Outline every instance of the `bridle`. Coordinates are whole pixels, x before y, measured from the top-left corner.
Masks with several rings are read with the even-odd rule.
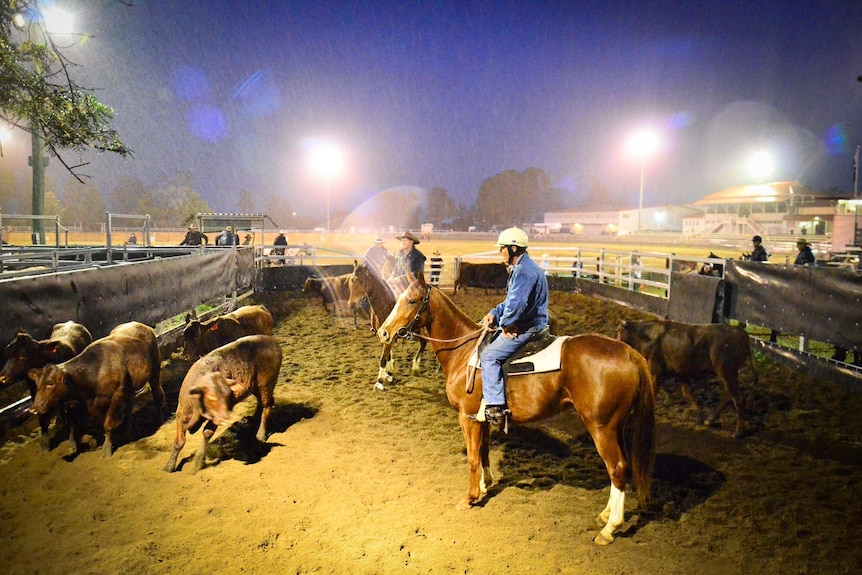
[[[407,340],[412,340],[416,337],[424,337],[415,330],[421,318],[422,313],[429,308],[428,307],[431,290],[431,286],[426,286],[426,291],[412,319],[407,325],[403,326],[396,331],[396,335]]]
[[[465,343],[486,330],[482,327],[465,335],[450,339],[444,339],[434,338],[422,334],[416,329],[423,313],[428,309],[430,296],[433,286],[427,285],[425,293],[416,310],[412,319],[406,325],[399,328],[396,332],[396,337],[400,337],[407,340],[420,339],[430,342],[443,343],[451,343],[463,341]]]

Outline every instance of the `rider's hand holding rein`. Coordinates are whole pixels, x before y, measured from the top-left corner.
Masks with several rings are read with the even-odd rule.
[[[489,313],[483,318],[482,323],[483,327],[489,330],[494,327],[496,323],[496,319],[494,315]]]

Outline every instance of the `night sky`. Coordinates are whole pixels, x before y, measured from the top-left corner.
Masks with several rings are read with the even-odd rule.
[[[349,208],[382,191],[399,187],[444,188],[461,204],[473,204],[482,180],[507,169],[543,168],[555,186],[572,192],[574,205],[592,178],[631,206],[637,205],[639,162],[626,147],[631,135],[644,126],[660,132],[663,146],[645,161],[645,205],[690,202],[722,188],[754,181],[746,165],[754,151],[770,150],[776,163],[772,180],[794,179],[818,190],[837,187],[853,195],[852,159],[862,131],[862,1],[759,1],[543,2],[439,2],[136,0],[134,9],[109,0],[66,3],[80,29],[94,36],[73,50],[78,79],[116,112],[116,128],[136,155],[126,162],[109,154],[85,156],[92,164],[83,170],[106,195],[121,174],[155,185],[161,175],[190,172],[198,190],[215,211],[235,211],[237,192],[247,190],[260,198],[283,194],[300,214],[323,216],[322,183],[307,167],[308,150],[316,141],[336,141],[346,152],[349,166],[331,185],[333,203]],[[64,177],[55,162],[49,174],[57,181]],[[14,151],[2,160],[5,169],[17,160]]]

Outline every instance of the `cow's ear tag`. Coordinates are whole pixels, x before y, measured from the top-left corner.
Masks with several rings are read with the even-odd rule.
[[[210,331],[214,331],[218,329],[218,325],[219,324],[215,323],[210,327]]]

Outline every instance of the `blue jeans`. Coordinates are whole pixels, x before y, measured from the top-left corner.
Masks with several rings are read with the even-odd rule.
[[[505,337],[501,334],[481,352],[480,361],[482,373],[483,395],[487,405],[502,405],[506,404],[502,366],[512,355],[522,347],[538,332],[543,328],[535,327],[510,339]]]

